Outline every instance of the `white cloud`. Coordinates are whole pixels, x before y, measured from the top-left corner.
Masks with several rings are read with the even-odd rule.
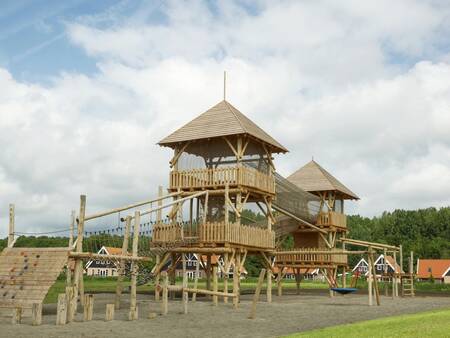
[[[366,2],[283,2],[261,2],[252,14],[234,2],[219,3],[216,14],[202,2],[183,3],[173,2],[162,8],[167,17],[165,23],[146,23],[123,20],[110,27],[97,27],[88,19],[67,25],[69,39],[97,60],[98,72],[94,74],[62,73],[48,87],[16,81],[4,68],[0,70],[0,142],[4,145],[0,162],[2,224],[6,224],[7,203],[16,202],[19,218],[18,227],[37,229],[58,227],[66,223],[71,209],[76,208],[80,193],[88,194],[88,211],[111,207],[153,196],[159,184],[167,184],[170,152],[155,145],[164,136],[219,101],[222,94],[222,70],[228,70],[228,99],[290,150],[289,154],[277,157],[279,171],[286,175],[305,163],[312,156],[363,198],[349,207],[351,211],[372,215],[388,209],[450,204],[443,191],[450,186],[450,93],[448,56],[438,48],[448,30],[449,8],[421,2],[404,1],[379,3],[375,6]]]

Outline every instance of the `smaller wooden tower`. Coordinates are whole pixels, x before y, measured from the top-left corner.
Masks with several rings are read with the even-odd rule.
[[[304,268],[322,268],[326,274],[330,285],[335,284],[336,280],[337,269],[342,267],[344,271],[347,266],[347,256],[338,254],[327,254],[326,251],[337,252],[337,239],[345,236],[347,232],[347,220],[344,211],[344,200],[358,200],[359,197],[313,160],[286,178],[292,183],[304,190],[319,197],[320,201],[319,213],[314,228],[303,223],[285,217],[279,221],[284,228],[297,229],[292,232],[295,247],[288,253],[278,252],[276,256],[277,265],[279,270],[286,266],[297,269]],[[343,244],[342,249],[346,247]]]

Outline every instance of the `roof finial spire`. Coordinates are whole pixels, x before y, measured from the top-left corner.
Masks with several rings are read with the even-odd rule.
[[[223,84],[223,98],[225,102],[226,99],[226,71],[224,71]]]
[[[314,156],[312,156],[312,161],[314,161]]]

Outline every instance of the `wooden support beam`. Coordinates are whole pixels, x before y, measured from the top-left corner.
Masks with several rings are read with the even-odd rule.
[[[75,210],[71,210],[71,215],[69,229],[69,239],[68,246],[71,251],[73,248],[74,233],[75,219],[76,219]],[[72,271],[70,265],[70,263],[67,264],[66,275],[66,285],[68,286],[72,284]]]
[[[188,292],[185,291],[185,290],[188,286],[188,281],[186,269],[186,262],[185,255],[183,252],[182,257],[183,279],[183,283],[182,287],[183,287],[182,295],[183,309],[183,313],[186,314],[188,313],[188,299],[189,297]]]
[[[62,293],[58,295],[57,308],[56,321],[56,325],[64,325],[66,324],[67,316],[67,301],[66,294]]]
[[[93,294],[86,294],[84,298],[83,321],[91,321],[93,318],[94,297],[94,295]]]
[[[115,308],[115,304],[106,304],[106,310],[105,317],[105,321],[110,321],[114,320]]]
[[[378,306],[380,306],[380,297],[379,292],[377,275],[375,266],[374,261],[374,256],[371,247],[369,247],[369,251],[371,268],[373,272],[373,282],[375,293],[376,301]]]
[[[32,325],[34,326],[38,326],[42,324],[42,303],[33,303],[32,308]]]
[[[125,274],[126,262],[123,260],[120,262],[117,281],[115,299],[115,309],[120,310],[120,305],[121,297],[123,289],[123,282]],[[121,255],[127,257],[128,255],[128,251],[129,239],[131,224],[131,217],[127,216],[126,218],[124,238],[122,244],[122,248]]]
[[[8,248],[9,248],[13,247],[14,243],[15,222],[15,206],[14,204],[10,204],[9,207],[9,219],[8,238]]]
[[[198,286],[198,282],[200,270],[200,254],[197,254],[197,258],[195,274],[194,281],[194,289],[197,289]],[[192,296],[192,302],[196,302],[196,293],[193,293]]]
[[[163,281],[162,301],[161,304],[161,314],[163,315],[167,315],[168,311],[168,288],[169,284],[168,275],[166,271],[163,271],[161,274]]]
[[[14,309],[13,307],[12,320],[13,321],[11,321],[13,325],[17,324],[21,324],[22,320],[22,316],[23,312],[22,307],[18,306],[17,305]]]
[[[191,142],[189,141],[183,145],[181,149],[176,149],[174,157],[169,161],[170,167],[171,168],[177,165],[178,160],[179,158],[186,149]]]
[[[69,287],[66,287],[66,292],[67,312],[67,322],[69,323],[73,321],[74,321],[75,315],[77,311],[77,303],[76,288],[71,286],[67,286]]]
[[[85,195],[80,195],[80,208],[79,213],[77,235],[76,252],[80,254],[83,250],[84,223],[85,223],[86,198]],[[82,294],[84,292],[83,287],[80,287],[83,282],[83,263],[81,259],[77,259],[75,262],[74,279],[74,285],[76,289],[76,296],[81,295],[80,301],[83,306],[84,304],[84,298]]]
[[[277,294],[280,298],[282,295],[282,281],[283,275],[282,277],[282,272],[284,268],[285,267],[280,267],[277,276]]]
[[[342,238],[338,241],[358,246],[369,247],[369,245],[373,249],[378,249],[382,250],[386,248],[386,249],[394,251],[398,251],[401,249],[398,247],[384,244],[358,240],[347,238]]]
[[[267,296],[267,302],[270,303],[272,302],[272,271],[273,270],[269,269],[267,271],[267,292],[266,290]]]
[[[260,294],[266,271],[265,269],[262,269],[259,276],[257,285],[253,299],[250,312],[248,318],[250,319],[254,319],[256,315],[256,306],[259,299]]]
[[[214,292],[218,292],[218,270],[216,264],[213,268],[213,290]],[[213,297],[213,302],[214,306],[217,306],[218,304],[218,297],[219,296],[215,295]]]
[[[236,252],[235,256],[233,272],[233,293],[239,296],[237,296],[237,297],[233,299],[233,307],[237,310],[239,302],[239,297],[240,292],[239,288],[240,270],[240,252]]]
[[[131,266],[131,282],[130,301],[130,305],[129,320],[138,320],[137,298],[136,291],[137,287],[137,283],[138,265],[136,261],[132,261]],[[140,221],[141,217],[139,211],[135,211],[134,220],[133,238],[132,247],[132,256],[137,258],[138,250],[138,245],[140,226]]]

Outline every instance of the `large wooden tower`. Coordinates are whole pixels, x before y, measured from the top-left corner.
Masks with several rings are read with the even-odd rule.
[[[275,247],[275,234],[271,227],[274,222],[271,205],[275,195],[275,187],[273,154],[288,152],[285,148],[229,103],[225,99],[159,142],[159,145],[172,148],[174,153],[170,166],[169,192],[173,192],[179,204],[175,204],[168,216],[168,222],[155,225],[152,238],[152,245],[171,252],[173,263],[179,254],[184,252],[206,254],[209,261],[211,255],[223,255],[225,271],[233,264],[238,274],[247,254],[260,254],[268,264]],[[266,220],[263,224],[245,225],[241,224],[241,214],[246,204],[258,204],[265,212]],[[211,271],[205,271],[208,277]]]

